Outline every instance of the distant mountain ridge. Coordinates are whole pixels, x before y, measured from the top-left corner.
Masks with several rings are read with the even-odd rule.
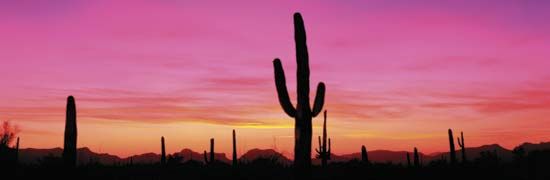
[[[124,164],[130,163],[143,164],[158,163],[160,160],[160,155],[155,153],[146,153],[123,158],[105,153],[96,153],[86,147],[77,149],[78,159],[78,164],[99,163],[108,165],[117,163]],[[43,149],[27,148],[25,149],[20,149],[19,153],[20,161],[27,164],[33,164],[38,163],[40,159],[49,156],[60,157],[63,150],[59,148]],[[281,164],[291,164],[292,160],[289,159],[282,154],[272,149],[251,149],[239,157],[239,161],[248,162],[260,158],[276,158]],[[504,161],[511,161],[513,157],[512,151],[502,147],[496,144],[467,148],[466,155],[470,161],[479,157],[481,152],[486,151],[497,152],[498,156]],[[406,151],[373,150],[375,151],[368,151],[370,161],[384,163],[382,162],[406,163]],[[173,153],[183,156],[184,161],[193,160],[203,162],[203,153],[196,152],[190,149],[184,149],[179,152]],[[538,150],[550,150],[550,142],[542,142],[538,144],[528,143],[522,144],[516,147],[522,147],[528,152]],[[330,162],[343,162],[355,159],[361,159],[361,152],[346,154],[340,155],[332,154]],[[448,152],[425,154],[419,152],[423,162],[427,163],[430,161],[448,157]],[[227,163],[232,162],[227,157],[225,153],[215,153],[215,159]],[[461,150],[457,148],[457,158],[461,159]],[[317,159],[313,159],[313,164],[318,164],[321,162]]]

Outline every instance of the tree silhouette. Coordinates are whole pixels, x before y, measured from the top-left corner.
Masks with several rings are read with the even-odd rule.
[[[12,124],[8,121],[3,121],[2,125],[2,129],[0,129],[0,147],[5,147],[5,148],[9,147],[12,142],[19,131],[19,130],[16,126],[10,125]]]

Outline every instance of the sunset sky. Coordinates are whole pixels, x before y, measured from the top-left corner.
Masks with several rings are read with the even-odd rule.
[[[333,143],[333,152],[337,154],[358,152],[362,144],[368,149],[411,150],[415,146],[426,153],[448,150],[447,128],[452,128],[457,135],[464,130],[466,147],[498,143],[509,149],[523,142],[550,141],[550,0],[463,0],[459,1],[431,0],[283,1],[213,1],[203,0],[194,2],[171,0],[145,1],[77,1],[73,0],[41,1],[0,1],[0,121],[8,120],[20,127],[21,148],[44,148],[63,147],[66,96],[75,95],[78,117],[78,147],[90,147],[93,151],[125,156],[150,152],[160,152],[160,137],[165,135],[167,151],[171,153],[187,147],[199,152],[208,149],[210,137],[216,138],[216,151],[231,153],[231,130],[236,128],[239,155],[253,148],[275,148],[290,157],[293,149],[294,120],[286,115],[279,105],[275,88],[272,60],[278,57],[282,61],[292,99],[295,104],[295,61],[292,16],[294,12],[302,12],[307,32],[310,57],[312,98],[317,82],[324,81],[327,89],[325,107],[328,111],[328,131]],[[321,133],[322,119],[321,115],[313,120],[315,138]]]

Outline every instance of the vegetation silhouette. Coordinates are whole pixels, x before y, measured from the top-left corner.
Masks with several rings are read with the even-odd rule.
[[[234,129],[233,128],[232,135],[232,166],[236,166],[238,165],[237,150],[236,145],[237,147],[236,142],[236,134]]]
[[[453,133],[451,129],[448,129],[448,133],[450,149],[449,153],[450,155],[450,161],[452,165],[455,165],[456,163],[456,153],[455,149],[454,138]]]
[[[459,146],[461,149],[462,163],[467,163],[466,149],[464,143],[464,139],[463,132],[461,132],[461,136],[459,137],[457,137],[457,142]]]
[[[361,151],[361,159],[362,163],[367,164],[367,165],[370,164],[370,163],[367,150],[365,146],[363,145],[362,144]]]
[[[332,139],[328,138],[328,148],[327,145],[327,131],[326,124],[327,116],[327,112],[325,109],[324,113],[323,130],[322,139],[321,141],[321,136],[318,137],[319,148],[317,150],[316,148],[317,155],[316,157],[321,160],[322,167],[326,167],[327,165],[327,161],[330,160],[331,156],[331,140]]]
[[[289,116],[295,118],[295,135],[294,158],[294,166],[296,173],[304,178],[310,177],[311,159],[312,124],[312,118],[317,116],[323,109],[325,93],[325,86],[323,82],[320,82],[317,87],[317,91],[313,106],[314,107],[310,107],[309,96],[310,91],[309,82],[310,71],[309,70],[309,59],[306,41],[306,33],[304,25],[304,22],[300,13],[294,13],[294,32],[296,51],[297,73],[297,102],[296,107],[294,107],[289,97],[287,89],[284,71],[280,59],[276,58],[273,62],[276,86],[279,102],[285,113]]]
[[[214,143],[214,138],[211,138],[210,141],[210,152],[209,154],[210,158],[207,157],[207,153],[208,152],[204,151],[204,160],[205,164],[210,165],[210,164],[214,164],[216,160],[215,160]]]
[[[165,145],[165,141],[164,137],[161,137],[161,165],[166,165],[166,160]]]
[[[76,150],[77,148],[77,118],[75,100],[73,96],[70,96],[67,98],[66,117],[64,139],[63,157],[64,165],[69,168],[73,168],[76,166],[77,156]]]

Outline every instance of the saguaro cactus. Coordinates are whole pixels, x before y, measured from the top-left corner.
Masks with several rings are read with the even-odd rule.
[[[452,165],[455,165],[456,163],[456,154],[454,142],[454,138],[453,133],[451,129],[448,129],[449,142],[450,148],[450,153],[449,151],[450,157],[450,161]]]
[[[464,142],[463,132],[461,130],[461,137],[457,137],[457,140],[459,147],[460,145],[462,157],[462,161],[463,163],[467,162],[466,156],[466,152],[464,151],[466,151],[465,147]]]
[[[406,153],[407,162],[407,166],[410,167],[411,167],[411,161],[409,152]]]
[[[214,162],[215,161],[214,154],[215,156],[214,151],[214,138],[211,138],[210,141],[210,159],[208,159],[207,154],[206,150],[205,152],[204,150],[204,160],[206,164],[210,164]]]
[[[203,154],[203,156],[205,164],[209,164],[207,153],[206,149]]]
[[[66,115],[65,129],[64,136],[64,147],[62,156],[63,156],[64,165],[68,167],[76,167],[77,151],[77,132],[76,111],[75,100],[73,96],[69,96],[67,100]]]
[[[414,166],[416,167],[420,167],[420,159],[417,148],[415,146],[414,151]]]
[[[361,153],[362,161],[363,163],[368,164],[370,163],[368,156],[368,153],[366,148],[363,144],[361,148]]]
[[[166,160],[165,145],[165,140],[163,136],[161,138],[161,165],[166,165]]]
[[[331,146],[330,137],[328,140],[328,149],[327,146],[327,133],[326,124],[327,116],[327,112],[325,109],[324,113],[323,132],[322,143],[321,140],[321,136],[318,136],[319,149],[316,149],[317,154],[317,158],[321,159],[322,165],[322,167],[326,167],[328,159],[329,160],[330,160],[331,152]]]
[[[17,137],[15,149],[15,163],[18,164],[19,162],[19,145],[20,139],[21,138]]]
[[[232,160],[232,164],[233,166],[237,166],[238,161],[237,157],[236,142],[236,134],[234,128],[232,132],[233,147]]]
[[[295,108],[290,100],[286,85],[285,74],[280,60],[277,58],[273,61],[276,87],[278,95],[279,102],[286,114],[291,117],[295,118],[295,136],[294,159],[294,166],[298,169],[303,169],[305,173],[311,168],[311,151],[312,129],[312,118],[317,116],[322,110],[324,104],[325,88],[324,83],[320,82],[317,87],[317,93],[314,101],[313,108],[310,107],[309,96],[310,89],[309,84],[309,60],[306,42],[306,34],[304,24],[302,17],[299,13],[294,13],[294,23],[296,52],[297,72],[297,103]]]

